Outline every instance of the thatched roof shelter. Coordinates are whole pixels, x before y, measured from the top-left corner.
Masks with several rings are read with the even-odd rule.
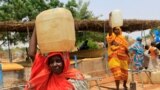
[[[124,20],[124,25],[122,27],[123,31],[127,32],[131,32],[140,30],[144,30],[157,27],[160,26],[160,21],[158,20],[138,20],[133,19],[129,20]],[[108,22],[108,19],[107,21],[93,20],[82,20],[80,21],[75,21],[75,27],[77,31],[90,31],[103,32],[105,27],[106,33],[109,27]],[[0,32],[5,31],[14,31],[23,32],[27,31],[27,28],[29,31],[33,31],[34,26],[34,24],[35,26],[34,21],[26,22],[24,23],[20,22],[7,21],[3,22],[0,22]]]

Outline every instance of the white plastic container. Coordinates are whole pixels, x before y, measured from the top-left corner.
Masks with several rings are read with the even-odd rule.
[[[40,13],[36,18],[36,28],[38,44],[40,49],[41,53],[55,52],[64,51],[71,51],[75,46],[75,33],[74,20],[72,15],[70,11],[64,8],[54,8],[56,9],[52,9],[46,10]]]
[[[109,24],[113,29],[113,27],[122,26],[123,24],[123,19],[122,14],[120,10],[113,10],[109,15]]]

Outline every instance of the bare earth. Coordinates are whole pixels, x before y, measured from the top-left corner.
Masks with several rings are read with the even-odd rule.
[[[98,80],[100,81],[98,82],[101,90],[116,90],[115,87],[116,89],[113,76],[104,76],[102,80]],[[141,83],[136,81],[136,87],[137,85],[136,90],[160,90],[160,84],[143,84],[143,88]],[[95,81],[90,81],[90,90],[99,90],[99,89],[96,84]],[[123,85],[121,82],[120,86],[120,90],[123,90]],[[128,87],[129,88],[130,82],[129,81],[127,85]],[[129,89],[127,89],[129,90],[131,89]]]

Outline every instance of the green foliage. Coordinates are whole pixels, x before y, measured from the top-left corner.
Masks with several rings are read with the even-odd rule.
[[[85,41],[85,40],[89,40],[88,41],[87,45],[89,46],[89,49],[98,49],[99,48],[97,44],[93,39],[89,38],[89,39],[82,40],[84,41],[77,41],[77,47],[80,48],[80,47]]]
[[[43,0],[1,0],[0,3],[2,3],[0,7],[0,21],[7,21],[12,20],[21,21],[24,17],[28,16],[30,20],[34,20],[39,13],[44,10],[51,8],[59,7],[63,7],[63,3],[62,3],[58,0],[50,0],[50,3],[43,2],[45,1]],[[19,41],[23,43],[28,42],[27,36],[27,32],[22,33],[16,32],[9,33],[11,32],[8,33],[10,43],[16,45]],[[3,34],[2,32],[3,36],[3,37],[0,38],[0,39],[4,41],[7,40],[7,35],[5,31]]]
[[[39,13],[40,12],[47,9],[58,7],[65,7],[71,11],[73,15],[74,18],[77,19],[81,20],[82,19],[88,19],[93,18],[93,15],[91,11],[88,11],[88,8],[89,2],[83,2],[83,0],[78,0],[78,2],[75,1],[77,0],[68,0],[67,4],[66,5],[58,0],[50,0],[50,2],[48,3],[45,2],[45,0],[1,0],[0,3],[3,2],[4,2],[0,7],[0,17],[1,15],[0,20],[3,21],[10,20],[14,20],[18,21],[25,17],[26,16],[28,16],[30,19],[31,20],[35,19],[36,17]]]
[[[94,18],[93,13],[90,11],[88,11],[89,2],[83,2],[83,0],[79,0],[77,9],[76,18],[76,19],[80,20],[85,19],[90,19]]]
[[[89,39],[88,42],[89,49],[98,49],[98,46],[96,42],[91,39]]]
[[[77,14],[76,8],[78,5],[75,0],[69,0],[65,6],[66,8],[70,10],[74,18],[75,16],[76,18],[76,12]]]
[[[96,32],[87,31],[83,32],[78,32],[76,33],[77,37],[76,35],[77,41],[77,42],[81,41],[79,42],[89,39],[93,39],[94,41],[103,42],[104,40],[105,35],[102,33]]]
[[[18,21],[22,19],[23,17],[28,16],[31,20],[34,19],[35,19],[35,18],[38,14],[38,13],[42,11],[50,8],[61,7],[63,6],[63,2],[62,4],[59,0],[51,0],[51,2],[47,4],[47,3],[44,2],[44,0],[7,0],[2,4],[4,5],[0,6],[0,16],[3,16],[1,17],[0,18],[1,21],[4,20],[2,21],[7,20],[14,20]]]
[[[106,36],[102,33],[96,32],[85,31],[87,32],[77,32],[76,36],[77,34],[76,38],[77,42],[76,40],[77,46],[78,47],[80,47],[85,40],[88,40],[88,44],[90,49],[97,49],[98,47],[98,46],[96,42],[104,42],[104,36]]]
[[[91,19],[95,18],[92,12],[88,10],[88,8],[89,2],[83,2],[83,0],[78,0],[78,2],[75,1],[77,0],[69,0],[67,4],[64,6],[71,11],[74,18],[78,20],[87,19]]]
[[[49,0],[51,1],[47,3],[43,0],[0,0],[0,16],[0,21],[7,21],[12,20],[21,21],[24,17],[28,16],[30,20],[34,20],[39,13],[44,10],[57,7],[65,7],[71,11],[73,15],[74,18],[79,20],[86,19],[90,19],[94,18],[94,17],[91,11],[88,10],[88,8],[89,2],[83,2],[83,0],[68,0],[68,1],[64,6],[64,3],[63,3],[58,0]],[[16,32],[11,32],[13,33],[8,33],[9,39],[11,44],[15,44],[15,45],[19,42],[26,43],[24,42],[28,42],[27,36],[27,32],[22,33]],[[7,36],[5,31],[0,39],[4,41],[7,40]],[[86,38],[88,39],[91,36],[88,36],[89,35],[93,36],[91,35],[93,34],[90,34],[89,33]],[[82,37],[83,39],[85,38],[83,37]],[[86,32],[88,33],[90,32]],[[79,39],[78,37],[77,39]]]

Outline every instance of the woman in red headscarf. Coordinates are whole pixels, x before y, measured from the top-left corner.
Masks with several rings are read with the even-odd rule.
[[[25,90],[88,90],[87,87],[87,85],[82,74],[77,70],[72,68],[70,68],[70,64],[69,53],[56,52],[52,52],[45,56],[40,53],[37,53],[36,55],[36,48],[37,42],[35,29],[34,32],[33,32],[29,47],[29,54],[33,59],[34,57],[34,62],[32,67],[30,80],[28,82],[25,88]]]

